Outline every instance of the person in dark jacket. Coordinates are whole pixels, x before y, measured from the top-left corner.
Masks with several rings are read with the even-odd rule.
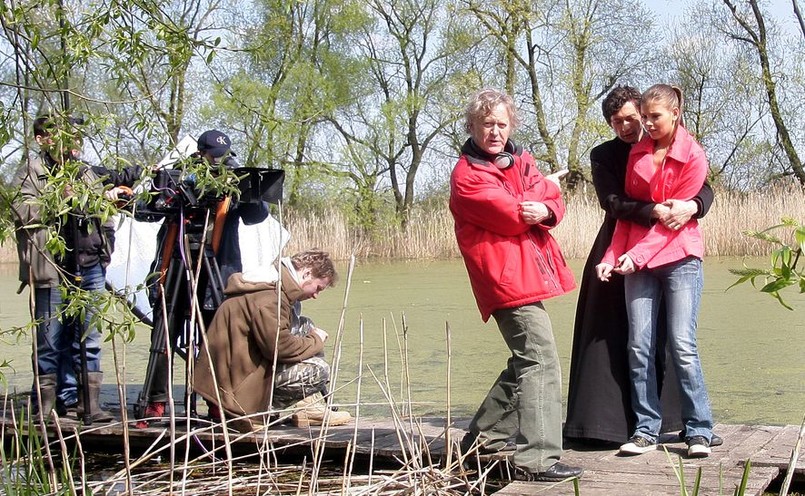
[[[112,421],[112,415],[100,409],[99,395],[102,382],[101,359],[101,335],[99,329],[88,326],[95,309],[89,307],[83,323],[63,315],[63,307],[69,303],[72,288],[88,291],[103,291],[105,287],[105,273],[114,245],[114,229],[111,219],[103,223],[95,213],[74,209],[61,217],[48,212],[41,200],[54,186],[57,176],[64,173],[67,164],[76,165],[77,178],[83,185],[70,183],[63,190],[64,197],[69,199],[75,189],[87,189],[112,201],[122,190],[119,186],[132,186],[141,173],[136,166],[120,172],[110,171],[101,166],[92,166],[79,160],[83,140],[79,129],[80,119],[45,113],[36,118],[33,124],[34,137],[40,148],[40,154],[28,159],[17,171],[12,184],[20,190],[12,205],[15,218],[19,264],[20,293],[26,285],[30,285],[34,294],[34,317],[37,321],[35,369],[40,387],[34,386],[32,398],[34,405],[38,405],[37,396],[41,401],[43,414],[46,419],[54,408],[63,417],[72,407],[84,408],[78,389],[77,373],[81,368],[80,341],[85,332],[87,375],[92,419],[96,421]],[[52,253],[47,246],[50,230],[48,224],[57,226],[57,232],[66,242],[65,254]],[[62,288],[67,288],[67,299],[63,298]]]
[[[570,370],[567,414],[564,430],[564,437],[587,443],[624,443],[635,429],[635,417],[631,407],[630,380],[627,353],[628,326],[622,277],[616,275],[606,284],[596,277],[595,268],[611,241],[616,221],[621,218],[647,227],[658,221],[668,226],[685,225],[690,219],[703,217],[713,203],[713,191],[706,182],[694,199],[686,201],[674,200],[661,204],[635,200],[625,194],[626,165],[632,145],[640,141],[644,134],[640,110],[641,94],[635,87],[617,86],[602,101],[603,116],[617,136],[597,146],[590,153],[592,178],[598,199],[605,216],[586,262],[581,280],[576,312]],[[665,374],[665,353],[658,351],[656,368],[663,406],[663,431],[679,430],[682,426],[679,406],[679,392],[670,366]],[[665,336],[663,327],[658,344],[658,350],[665,350]]]
[[[584,470],[559,462],[562,452],[562,430],[561,372],[550,319],[543,305],[543,300],[564,294],[575,288],[575,282],[556,241],[549,231],[560,223],[565,212],[559,185],[559,175],[542,176],[533,157],[508,138],[519,122],[511,96],[488,88],[473,95],[466,110],[465,127],[470,137],[465,143],[451,176],[449,206],[454,219],[457,242],[465,263],[474,295],[483,321],[494,317],[511,354],[506,367],[499,375],[471,422],[461,445],[464,454],[474,449],[485,454],[505,448],[508,439],[515,435],[517,445],[513,457],[513,479],[558,481],[581,476]]]
[[[225,198],[218,203],[217,212],[222,213],[222,220],[216,220],[212,236],[207,239],[208,247],[199,247],[199,255],[203,255],[209,247],[213,254],[220,273],[220,281],[214,274],[212,281],[203,270],[197,293],[202,309],[201,315],[205,327],[209,325],[220,301],[212,293],[220,293],[217,297],[223,297],[223,291],[231,274],[242,272],[242,264],[238,231],[241,220],[248,225],[258,224],[269,216],[268,204],[264,201],[253,203],[243,203]],[[164,336],[152,331],[152,349],[148,369],[154,372],[147,379],[140,401],[146,404],[135,427],[144,428],[148,426],[148,418],[158,418],[164,416],[168,398],[168,363]],[[213,167],[223,165],[234,169],[234,161],[230,138],[223,132],[214,129],[203,132],[197,140],[197,151],[191,158]],[[177,246],[183,242],[180,238],[168,235],[182,219],[166,219],[157,236],[158,253],[152,266],[152,272],[166,271],[179,252]],[[189,293],[183,278],[178,291],[180,298],[172,312],[173,320],[168,322],[168,330],[185,329],[185,322],[189,322],[193,311],[190,305]],[[163,315],[158,286],[154,282],[150,288],[151,303],[153,308],[154,322],[161,322]],[[204,224],[205,218],[190,220],[200,227]]]

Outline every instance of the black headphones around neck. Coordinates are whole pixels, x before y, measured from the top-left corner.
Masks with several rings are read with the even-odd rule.
[[[498,169],[503,170],[507,169],[514,165],[515,161],[514,157],[511,153],[504,151],[496,155],[493,161],[494,164]]]
[[[499,170],[505,170],[513,166],[515,162],[515,155],[520,155],[523,150],[512,141],[508,140],[503,151],[497,154],[489,154],[484,151],[474,142],[472,138],[469,138],[462,147],[462,152],[470,156],[481,160],[486,164],[491,163]]]

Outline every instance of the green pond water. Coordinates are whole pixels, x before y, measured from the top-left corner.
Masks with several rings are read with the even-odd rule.
[[[338,266],[342,277],[337,287],[304,304],[304,313],[332,335],[327,348],[328,360],[338,364],[336,382],[337,400],[354,413],[360,397],[360,415],[389,416],[392,407],[403,413],[412,408],[415,414],[445,416],[449,405],[452,416],[471,416],[509,356],[494,322],[481,322],[461,260],[420,262],[357,262],[350,281],[345,263]],[[770,424],[800,424],[805,413],[805,297],[792,290],[785,293],[786,301],[796,309],[791,312],[747,284],[725,291],[737,278],[728,271],[745,263],[760,267],[764,260],[729,258],[705,260],[705,285],[699,324],[699,348],[716,421],[724,423]],[[17,296],[16,264],[0,265],[0,330],[28,321],[27,291]],[[545,302],[552,319],[563,370],[565,396],[570,358],[572,331],[577,292]],[[142,382],[148,355],[149,329],[143,325],[134,342],[117,346],[129,397],[136,397]],[[0,345],[0,362],[8,360],[13,368],[2,369],[11,389],[26,390],[31,382],[29,337],[16,341],[6,335]],[[106,342],[103,361],[107,384],[113,382],[112,344]],[[578,279],[583,261],[570,262]],[[177,383],[183,384],[183,367],[177,366]]]

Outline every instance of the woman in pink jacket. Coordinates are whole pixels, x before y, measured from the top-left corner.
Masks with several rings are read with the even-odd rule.
[[[623,274],[629,324],[628,354],[632,381],[632,405],[637,421],[635,431],[629,441],[620,447],[620,455],[636,455],[656,449],[662,417],[655,374],[656,322],[660,301],[664,299],[667,307],[668,347],[679,384],[688,451],[690,457],[709,456],[713,422],[696,343],[697,319],[703,283],[702,262],[704,251],[701,233],[696,218],[682,226],[656,223],[649,227],[622,220],[617,222],[612,241],[600,264],[596,268],[598,277],[605,282],[613,272]],[[633,146],[630,153],[625,184],[626,194],[636,199],[661,203],[670,199],[689,200],[697,194],[705,180],[708,164],[704,151],[682,125],[682,94],[679,88],[660,84],[651,87],[642,96],[641,112],[648,136]]]

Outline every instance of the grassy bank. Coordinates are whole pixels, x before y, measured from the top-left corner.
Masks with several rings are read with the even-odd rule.
[[[453,221],[446,204],[432,210],[414,209],[408,230],[402,233],[396,226],[388,224],[369,236],[351,226],[346,216],[335,208],[322,214],[300,215],[288,214],[287,228],[293,234],[287,250],[291,253],[312,247],[318,247],[329,250],[335,258],[344,260],[354,253],[358,258],[433,259],[459,257],[453,231]],[[790,190],[779,189],[750,194],[722,192],[716,192],[716,200],[710,212],[701,222],[706,237],[706,252],[708,256],[758,256],[768,253],[768,245],[742,235],[743,230],[760,230],[778,223],[784,215],[805,222],[805,192],[797,187]],[[586,257],[599,228],[603,213],[591,191],[574,194],[566,199],[567,213],[561,225],[553,231],[567,258],[577,259]],[[0,262],[16,262],[17,258],[13,242],[9,241],[0,248]]]

